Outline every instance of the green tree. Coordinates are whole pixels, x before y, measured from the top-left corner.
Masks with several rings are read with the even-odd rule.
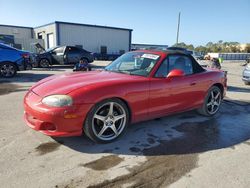
[[[191,50],[194,50],[194,48],[193,44],[186,44],[183,42],[179,43],[177,43],[172,46],[175,47],[179,47]]]
[[[191,44],[189,45],[187,45],[187,49],[192,50],[194,50],[194,46]]]
[[[172,46],[178,47],[187,48],[185,49],[193,50],[204,53],[212,52],[217,53],[234,53],[241,52],[241,49],[238,42],[224,42],[221,40],[220,39],[217,43],[209,42],[204,46],[200,45],[200,46],[195,47],[191,44],[186,44],[183,42],[174,45]],[[249,52],[250,54],[250,45],[249,43],[246,47],[245,52]]]
[[[247,44],[244,51],[247,53],[250,53],[250,44]]]
[[[197,46],[195,49],[195,51],[200,52],[205,54],[209,52],[208,48],[204,46],[200,45],[201,46]]]
[[[211,47],[214,45],[213,42],[208,42],[206,45],[206,47],[210,48]]]

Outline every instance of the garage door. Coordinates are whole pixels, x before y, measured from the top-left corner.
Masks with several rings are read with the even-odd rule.
[[[47,47],[50,48],[54,47],[54,34],[52,33],[48,34],[47,35]]]

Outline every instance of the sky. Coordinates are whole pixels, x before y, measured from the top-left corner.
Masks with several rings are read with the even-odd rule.
[[[44,0],[40,1],[34,0],[0,0],[0,24],[27,26],[33,27],[56,21],[60,21],[108,26],[119,27],[133,29],[132,38],[132,43],[143,43],[173,45],[176,41],[176,37],[178,14],[181,11],[179,42],[183,42],[197,46],[204,45],[209,42],[216,42],[220,40],[227,41],[234,41],[242,43],[250,43],[250,0],[165,0]]]

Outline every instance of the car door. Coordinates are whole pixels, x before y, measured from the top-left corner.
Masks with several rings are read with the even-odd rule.
[[[70,64],[74,64],[79,62],[80,58],[80,54],[81,52],[79,48],[75,47],[69,47],[68,46],[66,55],[67,59],[67,63]]]
[[[149,105],[149,114],[154,117],[160,116],[171,113],[181,111],[192,108],[196,99],[196,81],[197,77],[193,73],[192,59],[190,57],[180,54],[171,54],[164,60],[153,78],[151,78],[150,88]],[[184,76],[180,77],[166,78],[169,72],[175,69],[181,69],[185,74]]]
[[[0,46],[0,62],[3,61],[3,55],[2,54],[4,53],[4,49]]]
[[[194,108],[197,104],[197,101],[201,102],[200,101],[202,96],[200,90],[201,92],[201,88],[202,80],[200,74],[194,69],[194,65],[193,58],[189,55],[178,54],[174,55],[170,55],[168,58],[169,58],[169,71],[176,69],[179,69],[183,71],[185,75],[182,77],[171,78],[173,86],[171,90],[172,90],[172,95],[174,96],[173,100],[177,105],[176,104],[176,109],[173,109],[173,111],[182,111],[188,109]]]
[[[6,46],[2,45],[0,45],[0,62],[8,61],[11,62],[17,62],[19,59],[19,63],[22,58],[20,54],[16,49]]]
[[[59,64],[63,65],[64,63],[65,58],[64,55],[65,47],[58,47],[54,49],[54,51],[53,49],[51,53],[53,64]]]
[[[170,109],[171,109],[173,104],[171,102],[171,90],[172,84],[166,77],[168,70],[168,59],[165,59],[162,63],[155,76],[150,80],[149,97],[149,108],[148,113],[151,119],[152,118],[157,117],[162,115]]]

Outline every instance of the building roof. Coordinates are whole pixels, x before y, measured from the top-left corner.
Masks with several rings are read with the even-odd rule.
[[[0,24],[0,26],[8,27],[19,28],[31,29],[35,28],[33,29],[44,27],[49,25],[58,24],[62,24],[75,25],[82,26],[95,27],[102,28],[113,29],[120,30],[133,31],[132,29],[124,28],[117,27],[107,26],[95,25],[87,24],[77,23],[65,22],[59,21],[55,21],[53,22],[39,26],[35,27],[18,26],[14,25],[8,25]]]
[[[17,28],[30,29],[34,29],[32,27],[20,26],[12,25],[8,25],[0,24],[0,28],[1,26],[6,27],[10,27]]]
[[[68,22],[57,21],[53,22],[43,25],[36,27],[33,28],[39,28],[54,24],[62,24],[73,25],[82,26],[95,27],[102,28],[113,29],[120,30],[133,31],[132,29],[124,28],[116,27],[108,26],[94,25],[88,24],[76,23]]]
[[[168,47],[168,45],[155,44],[151,44],[139,43],[133,43],[130,45],[137,46],[145,46],[145,47],[149,46],[162,47]]]

